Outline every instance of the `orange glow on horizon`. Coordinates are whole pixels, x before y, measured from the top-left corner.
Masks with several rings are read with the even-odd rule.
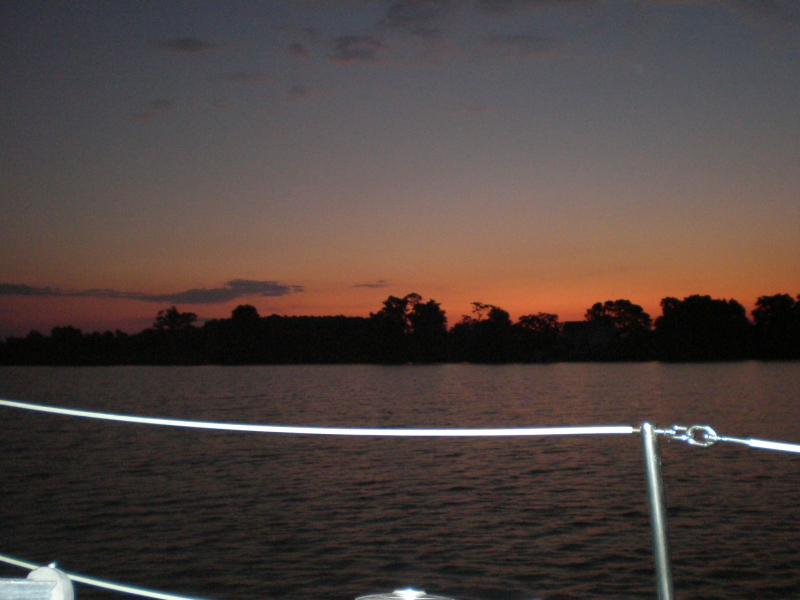
[[[472,302],[477,301],[498,306],[509,312],[515,321],[522,315],[541,312],[558,314],[560,321],[582,320],[587,309],[596,302],[625,298],[643,306],[654,320],[661,314],[660,300],[668,296],[682,298],[694,294],[737,300],[750,312],[758,296],[785,293],[796,296],[796,289],[768,289],[753,293],[743,286],[742,293],[716,293],[706,290],[677,290],[666,294],[658,292],[628,294],[588,293],[577,285],[560,293],[552,290],[510,288],[493,290],[486,288],[470,293],[441,291],[437,294],[427,294],[423,288],[390,286],[385,288],[345,288],[303,292],[276,298],[246,297],[220,304],[177,305],[181,311],[196,313],[200,322],[210,319],[227,318],[235,307],[241,304],[253,304],[262,316],[274,314],[290,316],[318,316],[335,315],[366,317],[380,309],[383,301],[390,295],[401,296],[413,292],[421,294],[425,300],[433,299],[440,303],[447,316],[449,326],[456,324],[463,316],[471,314]],[[32,329],[47,334],[53,327],[72,325],[86,332],[119,329],[133,334],[151,326],[158,311],[169,306],[138,301],[80,297],[5,297],[0,298],[0,336],[25,335]]]

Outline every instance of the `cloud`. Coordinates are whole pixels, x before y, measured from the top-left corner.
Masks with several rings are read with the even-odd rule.
[[[540,57],[553,54],[557,48],[557,43],[555,39],[540,36],[525,34],[491,34],[484,39],[485,44],[489,47],[497,50],[502,54],[509,57],[518,58],[523,58]]]
[[[477,0],[478,9],[485,13],[500,15],[508,14],[519,10],[528,9],[533,9],[545,7],[568,7],[589,5],[594,4],[595,0]]]
[[[156,99],[151,102],[150,105],[151,110],[163,111],[170,110],[174,107],[174,102],[171,100],[162,98],[160,99]]]
[[[295,58],[301,59],[305,59],[310,58],[311,54],[307,47],[303,44],[298,42],[294,42],[289,45],[287,49],[289,55]]]
[[[351,287],[357,288],[361,288],[378,289],[386,288],[390,285],[388,281],[381,279],[374,282],[362,283],[355,284]]]
[[[195,54],[204,52],[216,48],[216,44],[212,42],[190,37],[181,37],[164,40],[158,43],[158,47],[169,52],[184,54]]]
[[[292,84],[287,91],[288,96],[291,100],[299,102],[304,101],[309,101],[329,96],[333,93],[328,89],[310,86],[303,84]]]
[[[173,100],[162,98],[151,100],[145,109],[131,113],[130,116],[132,120],[142,122],[148,121],[166,112],[168,112],[174,109],[175,105]]]
[[[66,290],[50,287],[37,287],[12,283],[0,283],[0,296],[57,297],[84,297],[134,300],[151,303],[192,304],[213,304],[222,303],[248,296],[277,297],[303,292],[303,286],[285,284],[273,281],[263,281],[240,279],[234,279],[218,288],[199,288],[171,293],[161,293],[157,294],[137,292],[128,292],[108,289]]]
[[[7,296],[11,295],[16,296],[44,296],[61,295],[61,291],[56,288],[44,287],[33,287],[22,284],[0,283],[0,296]]]
[[[387,29],[418,36],[427,37],[442,35],[443,27],[447,18],[455,4],[452,0],[395,0],[389,7],[385,18],[379,24]]]
[[[386,45],[380,40],[375,37],[366,35],[349,35],[333,38],[333,50],[330,57],[333,61],[346,64],[361,62],[373,63],[380,62],[382,55],[386,49]]]
[[[296,84],[291,86],[288,93],[292,97],[298,99],[305,98],[310,94],[310,90],[306,85]]]
[[[487,114],[494,112],[490,107],[484,104],[476,103],[464,103],[450,107],[449,112],[460,115],[473,116]]]
[[[263,73],[255,71],[233,71],[224,73],[214,78],[214,79],[237,84],[248,85],[253,85],[269,83],[273,80],[269,76]]]
[[[789,30],[796,30],[800,25],[800,4],[794,0],[785,1],[775,0],[764,0],[757,2],[750,0],[733,0],[731,6],[742,14],[746,20],[756,23],[760,23],[777,27],[784,31]]]
[[[132,298],[150,302],[165,302],[189,304],[210,304],[227,302],[242,297],[249,296],[278,297],[303,291],[302,286],[285,285],[274,281],[259,281],[236,279],[226,283],[224,287],[216,288],[198,288],[170,294],[143,295],[139,298]]]
[[[301,26],[285,25],[280,27],[280,30],[289,34],[296,38],[305,39],[306,41],[315,42],[319,41],[322,36],[320,32],[317,28],[308,26]]]

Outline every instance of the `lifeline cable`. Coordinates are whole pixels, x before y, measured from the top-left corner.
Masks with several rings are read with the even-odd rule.
[[[150,590],[143,588],[121,584],[67,572],[59,568],[62,573],[68,577],[71,581],[95,587],[133,595],[160,600],[202,600],[196,597],[183,596]],[[0,562],[26,569],[33,570],[44,566],[17,559],[13,557],[0,554]]]
[[[751,438],[744,439],[724,436],[721,436],[718,441],[742,444],[753,448],[800,454],[800,444],[781,442]]]
[[[144,417],[65,408],[0,399],[0,406],[38,412],[101,420],[186,428],[265,433],[313,435],[408,437],[483,437],[593,435],[619,435],[650,432],[650,436],[661,435],[696,446],[708,447],[719,442],[727,442],[744,445],[755,448],[800,454],[800,444],[757,439],[720,436],[709,425],[694,425],[690,427],[675,425],[668,429],[655,430],[648,422],[641,427],[623,426],[509,428],[435,429],[379,428],[314,427],[225,423]],[[71,580],[88,585],[135,595],[162,600],[197,600],[191,598],[147,590],[69,573],[65,573]],[[24,568],[35,569],[37,565],[0,554],[0,561]]]
[[[800,454],[800,444],[782,442],[752,438],[741,438],[717,435],[715,438],[710,438],[711,443],[733,443],[747,446],[751,448],[769,450],[781,452],[794,453]]]
[[[0,406],[38,412],[85,418],[162,426],[216,430],[281,434],[402,437],[495,437],[518,436],[617,435],[638,433],[638,428],[626,426],[507,428],[445,429],[363,428],[282,426],[211,422],[145,417],[72,409],[0,399]],[[195,600],[191,598],[147,590],[64,572],[71,580],[88,585],[145,597],[163,600]],[[37,565],[0,554],[0,561],[24,568],[35,569]]]
[[[554,436],[619,435],[640,434],[640,428],[626,425],[606,426],[582,426],[495,428],[370,428],[296,426],[213,422],[138,416],[74,409],[0,399],[0,406],[53,414],[102,420],[184,428],[280,434],[346,436],[379,437],[521,437]],[[710,426],[693,426],[689,428],[675,425],[670,428],[655,430],[659,434],[697,446],[706,447],[722,442],[734,443],[758,449],[800,454],[800,444],[751,438],[740,438],[718,435]],[[699,438],[692,437],[691,430],[702,434]]]
[[[638,433],[639,429],[631,426],[548,427],[524,428],[445,428],[441,429],[423,428],[365,428],[268,425],[213,422],[135,416],[65,408],[0,399],[0,406],[15,408],[31,411],[102,420],[175,427],[232,431],[282,434],[387,437],[486,437],[543,436],[612,435],[620,435]]]

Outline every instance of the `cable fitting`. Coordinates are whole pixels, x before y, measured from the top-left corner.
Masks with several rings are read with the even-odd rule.
[[[663,435],[672,440],[684,442],[692,446],[707,448],[712,446],[722,439],[710,425],[693,425],[688,427],[679,425],[674,425],[668,429],[656,430],[656,433]]]

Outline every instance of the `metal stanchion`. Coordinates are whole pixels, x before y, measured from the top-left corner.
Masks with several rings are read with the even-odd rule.
[[[641,427],[646,479],[648,488],[648,496],[651,520],[651,525],[658,597],[661,600],[673,600],[674,596],[670,561],[665,504],[664,503],[661,470],[661,459],[655,430],[650,423],[644,422]]]

